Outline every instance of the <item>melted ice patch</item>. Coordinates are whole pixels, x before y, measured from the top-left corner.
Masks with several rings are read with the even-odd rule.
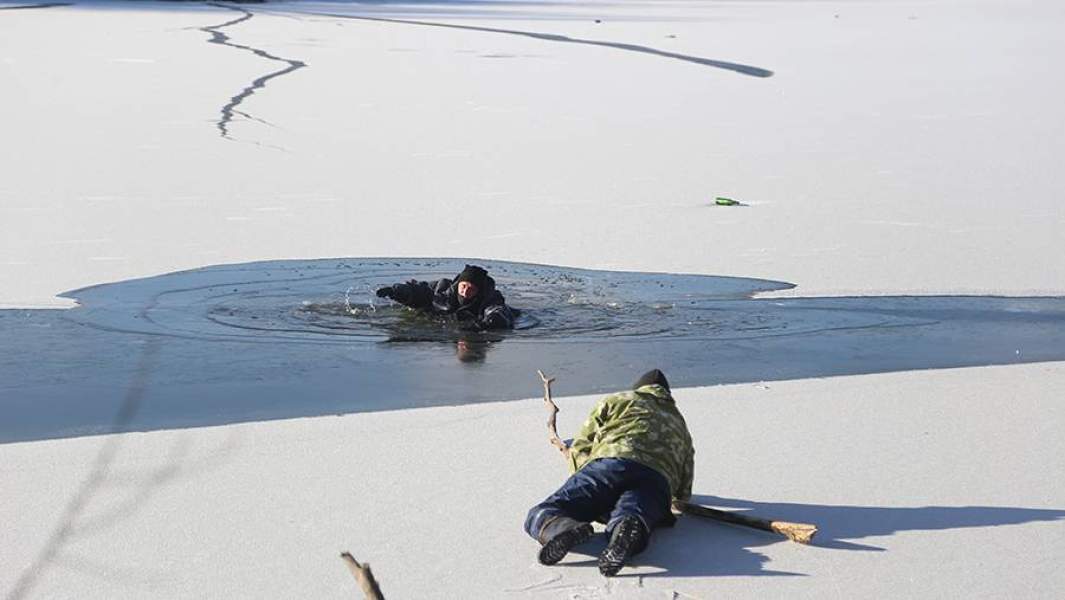
[[[123,431],[211,425],[244,421],[529,398],[541,394],[537,368],[558,378],[555,390],[559,397],[622,390],[648,368],[662,368],[676,387],[1065,359],[1065,298],[1011,298],[978,296],[751,299],[755,292],[787,288],[791,284],[743,278],[599,271],[493,261],[449,259],[334,259],[217,266],[92,287],[66,294],[81,304],[72,310],[0,310],[0,339],[16,351],[0,354],[0,442]],[[375,298],[375,288],[413,278],[428,280],[456,275],[468,261],[488,267],[510,304],[522,311],[517,330],[468,335],[446,319],[433,318]]]
[[[679,339],[728,340],[813,333],[829,330],[919,325],[927,320],[837,309],[829,311],[771,303],[736,302],[762,291],[785,289],[791,284],[763,280],[709,276],[614,272],[490,261],[396,259],[392,260],[340,260],[280,261],[230,266],[217,266],[70,292],[85,307],[70,316],[85,324],[109,330],[177,336],[198,339],[237,339],[326,343],[397,340],[446,340],[468,335],[447,319],[431,317],[374,296],[377,287],[413,279],[429,281],[457,274],[468,261],[486,266],[511,306],[520,311],[515,330],[491,334],[511,341],[570,342],[634,339]]]

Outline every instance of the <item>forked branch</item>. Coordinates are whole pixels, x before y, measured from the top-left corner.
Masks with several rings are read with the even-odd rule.
[[[543,384],[544,390],[544,402],[549,410],[549,414],[547,422],[547,426],[549,434],[549,442],[554,446],[568,459],[570,454],[570,450],[563,440],[558,436],[556,420],[559,409],[552,398],[550,385],[556,379],[547,377],[541,370],[536,370]]]

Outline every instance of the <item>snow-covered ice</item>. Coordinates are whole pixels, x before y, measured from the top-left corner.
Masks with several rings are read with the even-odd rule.
[[[300,2],[253,4],[145,2],[0,2],[0,309],[70,307],[63,291],[221,264],[341,257],[477,257],[575,268],[756,278],[797,284],[771,296],[940,295],[1064,296],[1064,78],[1055,60],[1065,54],[1065,4],[1055,1],[741,2],[633,0],[616,2]],[[1056,597],[1065,585],[1065,494],[1061,398],[1065,377],[1060,362],[688,388],[676,391],[698,443],[696,492],[708,503],[821,525],[820,543],[809,548],[714,524],[687,521],[664,533],[626,577],[604,581],[586,555],[555,568],[542,568],[520,526],[525,509],[559,484],[565,473],[544,439],[542,407],[537,399],[0,444],[0,589],[8,598],[357,597],[358,590],[337,555],[343,549],[372,564],[388,598],[604,597]],[[151,388],[155,361],[167,359],[165,338],[154,338],[124,378],[81,386],[88,401],[138,400]],[[596,397],[569,393],[559,376],[562,432],[572,431]],[[30,358],[51,362],[62,387],[64,348],[55,346]],[[25,360],[11,337],[0,339],[0,362]],[[735,198],[748,206],[714,207],[715,196]],[[332,390],[359,401],[358,383]],[[653,366],[663,368],[681,358],[655,355]],[[0,396],[21,384],[0,380]]]

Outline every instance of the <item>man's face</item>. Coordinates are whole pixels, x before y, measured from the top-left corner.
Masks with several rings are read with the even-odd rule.
[[[478,292],[477,286],[471,282],[467,281],[462,281],[458,283],[457,292],[460,297],[465,300],[469,300],[475,297]]]

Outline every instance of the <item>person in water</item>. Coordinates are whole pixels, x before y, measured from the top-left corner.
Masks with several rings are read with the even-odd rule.
[[[496,289],[494,280],[483,267],[473,265],[467,265],[453,280],[445,278],[430,282],[411,280],[407,282],[379,288],[376,292],[377,297],[390,299],[405,306],[435,315],[453,317],[464,329],[479,330],[513,329],[516,313],[505,302],[503,295]]]

